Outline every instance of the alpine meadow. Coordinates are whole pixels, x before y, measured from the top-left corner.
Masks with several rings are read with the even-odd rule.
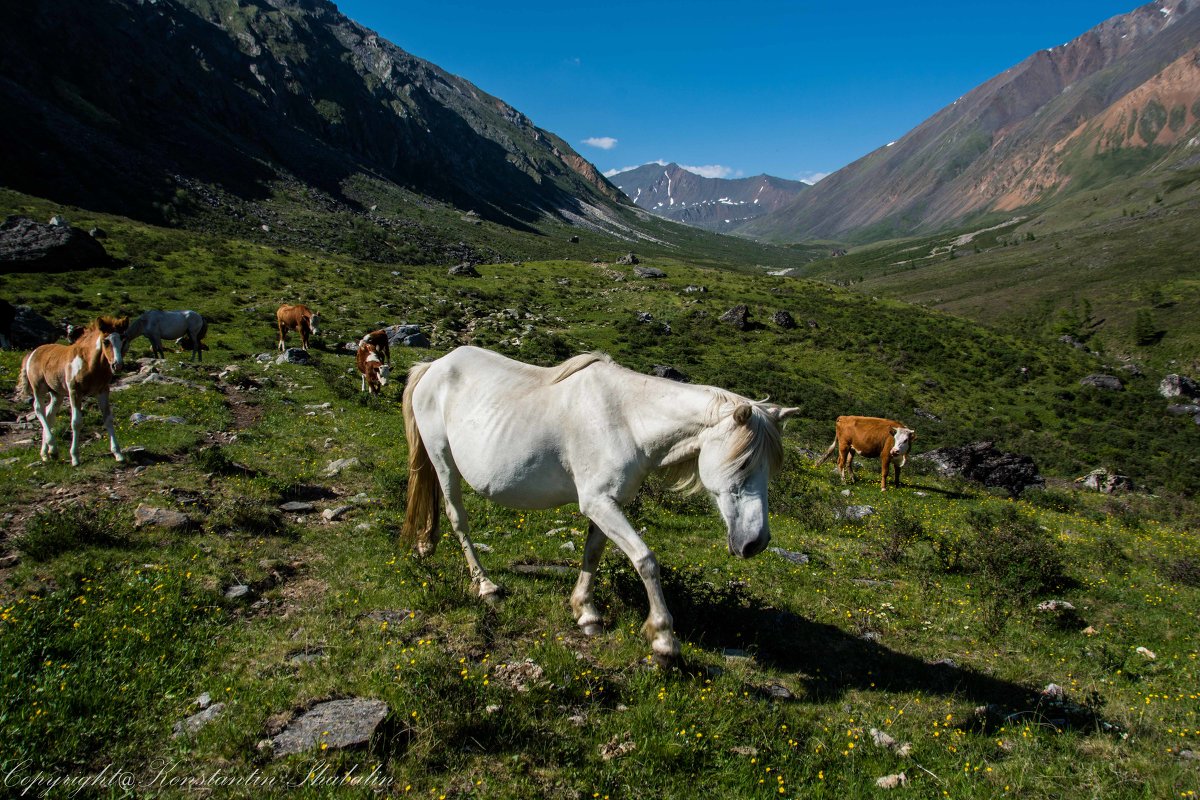
[[[1178,0],[1135,8],[988,81],[894,143],[809,186],[767,176],[727,181],[646,163],[623,184],[513,107],[349,19],[327,0],[66,0],[17,8],[0,33],[0,197],[0,621],[0,776],[7,795],[28,797],[849,798],[901,795],[946,798],[1194,798],[1200,790],[1200,365],[1195,312],[1200,293],[1200,7]],[[700,439],[769,414],[783,457],[723,468],[734,488],[679,491],[711,474],[699,444],[658,458],[633,497],[579,495],[558,508],[508,508],[499,489],[567,457],[495,408],[465,420],[504,444],[471,462],[508,464],[451,503],[435,489],[436,551],[403,538],[419,463],[403,399],[414,367],[469,345],[544,368],[590,353],[641,374],[657,399],[717,386],[721,400],[687,430]],[[112,452],[101,405],[79,381],[92,367],[57,354],[63,396],[47,404],[25,361],[98,319],[124,337],[123,368],[111,372]],[[844,481],[825,455],[845,415],[883,418],[915,431],[882,491],[879,458],[858,454]],[[588,400],[562,423],[604,443],[654,427],[649,399],[616,431]],[[187,335],[140,335],[149,311],[191,311]],[[477,560],[500,591],[485,593],[456,536],[465,515]],[[771,534],[734,556],[733,518]],[[571,478],[581,487],[610,465],[601,447]],[[646,637],[660,630],[659,586],[679,655]],[[593,509],[612,506],[628,521],[634,545]],[[449,438],[430,455],[443,468],[460,435],[443,412]],[[562,385],[607,361],[579,358]],[[767,505],[761,520],[752,510],[760,467]],[[73,428],[80,439],[78,466],[67,455]]]

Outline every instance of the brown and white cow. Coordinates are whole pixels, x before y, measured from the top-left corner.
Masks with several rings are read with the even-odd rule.
[[[388,335],[383,329],[370,332],[363,336],[359,343],[360,348],[364,345],[368,344],[373,346],[381,360],[386,364],[390,364],[390,345]]]
[[[377,350],[374,345],[367,343],[361,343],[358,349],[356,357],[357,368],[362,377],[362,391],[368,391],[373,395],[378,394],[382,387],[387,384],[390,377],[390,365],[383,363]]]
[[[843,481],[853,481],[852,461],[856,453],[867,457],[880,458],[882,466],[880,487],[884,492],[887,488],[889,464],[894,465],[895,471],[894,487],[901,486],[900,472],[907,459],[907,454],[916,434],[914,430],[895,420],[871,417],[845,415],[837,417],[835,439],[826,452],[818,461],[818,465],[825,463],[836,450],[838,454],[837,468]]]
[[[276,312],[279,339],[277,348],[281,351],[285,350],[285,340],[287,332],[293,330],[300,334],[302,350],[308,351],[308,339],[310,335],[318,335],[319,314],[309,309],[305,304],[283,304]]]

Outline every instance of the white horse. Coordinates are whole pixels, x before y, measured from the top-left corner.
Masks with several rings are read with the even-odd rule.
[[[588,636],[600,633],[602,619],[593,602],[593,580],[606,543],[610,538],[630,559],[646,587],[651,611],[643,627],[657,662],[666,666],[681,652],[662,591],[657,560],[622,512],[650,473],[663,470],[675,488],[688,491],[708,490],[725,522],[730,553],[747,559],[763,550],[768,542],[767,480],[783,459],[779,423],[799,410],[747,399],[719,388],[684,384],[631,371],[596,353],[577,356],[552,369],[530,366],[478,348],[462,347],[434,362],[411,367],[403,403],[410,468],[404,537],[422,556],[434,552],[439,534],[439,496],[445,496],[448,518],[459,539],[480,597],[487,597],[500,590],[484,573],[470,539],[461,488],[462,478],[480,495],[508,507],[538,510],[575,502],[591,522],[584,550],[581,572],[570,599],[576,622]]]
[[[178,339],[188,337],[194,360],[202,360],[203,339],[207,332],[207,323],[199,313],[191,310],[175,311],[147,310],[130,324],[126,341],[126,346],[139,336],[144,335],[151,341],[154,356],[162,359],[165,355],[162,346],[162,339]]]

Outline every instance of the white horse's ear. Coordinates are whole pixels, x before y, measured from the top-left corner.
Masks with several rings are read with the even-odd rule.
[[[799,416],[800,408],[796,407],[788,407],[774,406],[769,409],[771,416],[778,422],[795,416]]]
[[[752,409],[750,405],[743,403],[735,408],[733,415],[734,421],[739,424],[744,425],[748,423],[752,415]]]

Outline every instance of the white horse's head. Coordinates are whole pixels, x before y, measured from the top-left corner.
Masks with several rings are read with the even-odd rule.
[[[753,556],[765,549],[770,539],[768,516],[767,487],[771,473],[779,468],[782,460],[782,448],[779,424],[784,419],[797,413],[798,409],[781,407],[768,404],[741,402],[705,432],[697,461],[697,471],[700,482],[713,498],[726,524],[729,553],[745,558]]]

